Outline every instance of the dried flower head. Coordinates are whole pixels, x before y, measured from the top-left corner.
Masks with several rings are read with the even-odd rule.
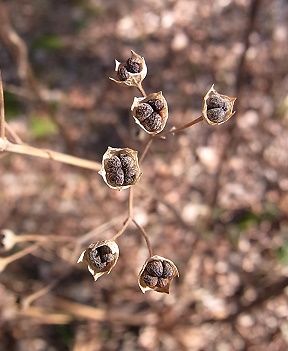
[[[116,264],[119,257],[119,248],[115,241],[108,240],[104,241],[101,241],[94,244],[89,245],[87,249],[82,252],[77,262],[78,263],[82,262],[86,264],[90,273],[93,275],[95,281],[104,274],[109,274],[112,269]]]
[[[147,260],[141,270],[139,274],[138,281],[139,286],[143,293],[149,290],[154,290],[158,292],[163,292],[169,294],[169,290],[171,282],[175,276],[179,276],[178,269],[172,261],[160,256],[155,255]]]
[[[0,250],[8,251],[13,248],[16,243],[16,236],[11,230],[7,229],[3,229],[0,233]]]
[[[131,57],[127,59],[126,63],[121,63],[115,59],[115,71],[117,72],[117,76],[119,80],[113,78],[109,78],[113,81],[119,84],[123,84],[129,86],[138,86],[143,81],[147,74],[147,68],[144,57],[142,57],[132,50],[131,51]]]
[[[99,173],[103,178],[107,185],[111,188],[120,190],[128,188],[136,183],[141,175],[141,173],[138,161],[137,151],[127,148],[115,148],[109,147],[103,156],[101,169]]]
[[[212,125],[217,125],[221,124],[225,122],[232,117],[235,112],[233,112],[233,108],[236,98],[231,97],[224,95],[219,94],[214,88],[213,84],[207,93],[204,98],[202,113],[203,116],[208,123]]]
[[[164,128],[166,124],[168,117],[168,106],[166,100],[161,92],[149,94],[146,98],[139,98],[135,97],[133,103],[131,107],[132,114],[137,124],[141,126],[147,133],[152,134],[156,134],[161,132]]]

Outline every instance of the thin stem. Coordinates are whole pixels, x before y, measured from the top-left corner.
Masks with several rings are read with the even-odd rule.
[[[144,97],[148,96],[147,95],[142,85],[142,83],[138,83],[137,86],[137,88],[143,96]]]
[[[133,188],[132,185],[129,189],[129,193],[128,208],[128,217],[131,218],[133,217],[133,210],[134,194]]]
[[[145,241],[149,252],[149,257],[152,257],[153,255],[152,248],[147,234],[145,230],[141,225],[137,223],[135,219],[132,220],[133,222],[139,230]]]
[[[49,236],[35,235],[31,234],[27,235],[26,234],[24,235],[19,235],[15,236],[15,242],[19,242],[36,241],[52,241],[56,242],[71,241],[75,241],[75,238],[70,236],[66,236],[48,235]]]
[[[14,140],[15,143],[19,144],[23,144],[23,142],[16,132],[14,131],[13,130],[6,121],[5,123],[5,127],[6,129]]]
[[[39,247],[38,244],[34,244],[16,253],[6,257],[2,258],[0,258],[0,272],[4,270],[8,264],[12,263],[12,262],[17,260],[31,253],[37,249]]]
[[[40,149],[30,146],[26,144],[14,144],[4,139],[0,139],[0,151],[4,151],[21,154],[48,159],[83,168],[90,169],[95,171],[99,171],[101,167],[100,163],[76,157],[46,149]]]
[[[154,136],[151,136],[146,143],[146,144],[139,160],[139,164],[141,164],[146,156],[151,146],[154,139]]]
[[[184,130],[202,121],[203,120],[203,116],[201,116],[184,125],[177,128],[171,130],[162,134],[163,133],[159,133],[156,137],[160,138],[164,138],[169,135],[172,134],[174,134]]]
[[[125,220],[123,225],[121,229],[113,236],[111,240],[114,241],[120,237],[125,231],[129,225],[131,221],[131,217],[127,217]]]
[[[3,88],[2,79],[1,70],[0,73],[0,136],[1,138],[5,138],[5,116],[4,101]]]

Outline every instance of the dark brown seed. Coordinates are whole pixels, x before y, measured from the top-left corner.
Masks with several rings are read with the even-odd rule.
[[[119,160],[120,158],[122,168],[124,172],[135,168],[135,164],[134,159],[129,155],[124,153],[119,155]]]
[[[105,245],[98,247],[97,249],[99,253],[101,256],[107,254],[111,254],[112,252],[109,246]]]
[[[153,276],[147,275],[149,274],[144,274],[143,276],[143,280],[148,287],[153,288],[157,285],[158,281],[158,278]]]
[[[136,174],[135,173],[131,174],[133,173],[129,174],[128,174],[124,176],[124,181],[123,185],[133,185],[135,182],[136,178]]]
[[[209,97],[206,102],[207,106],[207,110],[217,108],[223,108],[225,104],[225,100],[219,96],[217,95],[213,95]]]
[[[118,69],[117,73],[118,77],[121,81],[124,81],[128,79],[129,78],[129,74],[126,67],[122,64],[121,64]]]
[[[142,124],[145,128],[147,131],[152,132],[157,132],[160,128],[161,130],[162,124],[162,119],[160,115],[158,113],[154,112],[153,113],[152,115],[151,115],[142,122]]]
[[[135,117],[141,122],[150,116],[153,112],[153,108],[147,103],[140,103],[135,110]]]
[[[159,112],[164,108],[164,103],[159,99],[150,99],[152,100],[148,100],[147,103],[148,104],[152,107],[154,111]]]
[[[166,261],[163,261],[163,271],[162,278],[172,278],[174,275],[174,270],[170,263]]]
[[[107,254],[105,254],[101,256],[101,258],[102,262],[107,264],[113,262],[114,260],[114,255],[111,253]]]
[[[92,267],[94,267],[98,269],[98,270],[102,270],[106,267],[106,263],[104,262],[102,262],[101,258],[97,249],[95,249],[88,252],[88,261]]]
[[[141,70],[141,64],[133,59],[134,58],[130,58],[127,60],[126,67],[128,71],[128,72],[133,73],[139,73]]]
[[[161,277],[163,273],[163,266],[161,261],[160,261],[152,260],[154,261],[150,261],[146,266],[146,269],[145,269],[148,274],[155,277]]]
[[[224,121],[225,115],[225,111],[221,108],[214,108],[207,111],[207,116],[209,120],[215,123],[220,123]]]
[[[124,173],[122,169],[120,168],[115,171],[111,171],[106,173],[106,178],[109,185],[114,186],[122,186],[124,182]]]
[[[159,288],[163,288],[167,286],[169,283],[169,279],[165,278],[159,278],[158,281],[157,285]]]
[[[112,156],[111,158],[105,160],[104,165],[104,169],[105,167],[106,172],[109,171],[115,171],[120,168],[121,168],[121,163],[120,159],[116,156]]]

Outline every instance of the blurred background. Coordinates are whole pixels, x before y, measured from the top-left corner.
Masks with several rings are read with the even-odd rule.
[[[146,58],[149,73],[143,83],[148,93],[162,90],[168,102],[170,113],[167,128],[189,122],[201,114],[202,98],[213,83],[220,93],[237,97],[236,115],[220,127],[212,127],[202,122],[174,137],[155,142],[142,167],[143,175],[135,191],[135,217],[147,230],[155,252],[174,261],[180,272],[180,278],[174,280],[169,295],[150,292],[143,295],[137,284],[137,275],[147,256],[147,249],[137,229],[131,226],[119,240],[120,258],[112,272],[95,283],[87,269],[70,263],[76,261],[75,247],[111,237],[119,230],[127,211],[128,191],[116,192],[108,188],[96,172],[80,169],[55,162],[17,155],[2,155],[0,165],[0,229],[8,228],[18,235],[28,234],[70,236],[68,242],[46,242],[24,257],[9,264],[0,274],[0,351],[7,351],[85,351],[171,351],[241,351],[287,351],[288,347],[288,79],[287,72],[288,44],[288,0],[144,0],[140,1],[92,0],[0,0],[0,64],[4,84],[6,117],[10,126],[25,143],[99,161],[108,146],[142,149],[145,138],[128,115],[133,98],[139,95],[136,89],[118,86],[107,78],[114,75],[114,59],[126,61],[132,48]],[[3,241],[0,262],[32,244],[22,242],[6,252]]]

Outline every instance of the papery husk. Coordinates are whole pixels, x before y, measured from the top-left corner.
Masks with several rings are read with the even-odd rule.
[[[109,274],[118,261],[119,255],[119,248],[115,241],[109,240],[104,240],[91,244],[90,244],[88,248],[82,252],[77,262],[78,263],[86,263],[89,271],[92,275],[93,276],[95,281],[100,277],[105,274]],[[114,261],[109,265],[107,265],[107,269],[103,270],[99,270],[94,266],[93,268],[93,262],[92,264],[87,256],[87,250],[96,249],[102,246],[107,246],[111,249],[112,253],[115,257]]]
[[[213,84],[203,99],[203,103],[202,114],[208,124],[213,125],[219,125],[224,123],[228,121],[235,113],[235,111],[233,111],[233,108],[235,101],[237,98],[219,94],[214,88],[214,84]],[[210,120],[207,116],[207,99],[214,95],[216,95],[220,97],[226,101],[228,105],[228,109],[225,114],[224,120],[221,122],[214,122]]]
[[[105,182],[110,188],[118,190],[122,190],[127,189],[132,186],[136,184],[142,174],[140,170],[140,168],[138,158],[138,151],[128,148],[114,148],[109,146],[107,150],[104,154],[102,158],[101,168],[99,172],[97,172],[101,175]],[[120,152],[123,152],[131,156],[135,162],[137,173],[134,183],[129,185],[115,186],[110,185],[107,180],[105,166],[105,161],[113,156],[118,156]]]
[[[151,290],[163,293],[165,293],[169,294],[170,286],[170,285],[175,276],[179,277],[179,273],[177,268],[175,264],[170,260],[161,256],[155,255],[147,259],[139,273],[138,278],[138,284],[142,292],[144,293],[147,291]],[[156,287],[152,288],[146,285],[142,278],[142,276],[148,263],[155,260],[157,260],[163,262],[163,261],[167,261],[171,265],[174,270],[174,273],[167,286],[163,288]]]
[[[167,102],[162,93],[162,91],[158,92],[147,95],[146,97],[135,97],[131,106],[132,115],[136,123],[137,124],[147,133],[153,135],[155,135],[161,132],[165,128],[168,118],[168,106]],[[146,129],[137,118],[135,115],[135,111],[138,106],[142,103],[146,103],[148,100],[158,99],[162,101],[164,105],[163,109],[159,112],[157,112],[161,117],[162,118],[162,122],[161,129],[160,129],[156,132],[151,132],[147,130]]]
[[[111,77],[108,78],[118,84],[120,84],[130,86],[139,86],[145,78],[147,74],[147,66],[145,62],[145,59],[135,52],[136,51],[131,50],[131,58],[132,58],[137,62],[141,64],[142,68],[142,70],[138,73],[132,73],[127,71],[127,72],[129,76],[126,80],[123,81],[115,79]],[[118,72],[119,67],[122,63],[118,61],[115,58],[115,71]]]

